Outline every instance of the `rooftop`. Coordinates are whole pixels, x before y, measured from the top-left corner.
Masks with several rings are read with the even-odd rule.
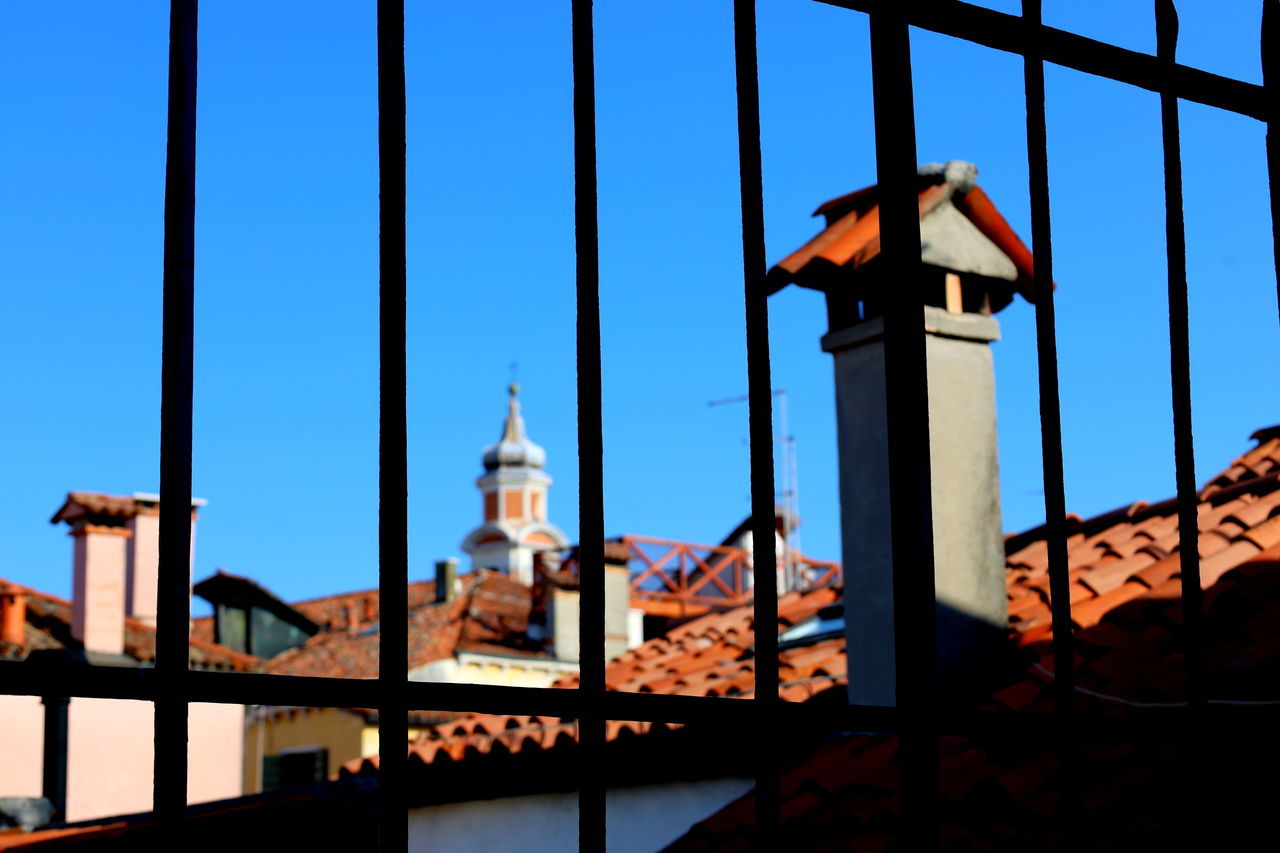
[[[0,639],[0,658],[25,659],[31,652],[58,649],[80,650],[84,646],[71,635],[72,606],[70,602],[43,592],[0,579],[0,584],[26,595],[26,618],[24,642],[20,645],[7,643]],[[196,668],[241,671],[254,671],[260,666],[257,658],[237,652],[206,639],[192,636],[189,644],[191,665]],[[137,663],[148,664],[155,662],[156,628],[137,620],[125,618],[124,655]]]
[[[1125,713],[1182,704],[1186,695],[1179,630],[1181,616],[1176,501],[1138,503],[1089,519],[1073,518],[1069,560],[1077,634],[1078,700],[1082,709]],[[1201,489],[1199,518],[1211,697],[1221,703],[1277,703],[1280,665],[1280,428],[1255,432],[1257,443]],[[605,673],[609,690],[749,698],[754,693],[752,609],[743,607],[695,619],[610,662]],[[892,765],[897,746],[893,738],[842,736],[795,767],[784,786],[791,820],[813,822],[795,838],[830,821],[835,809],[886,815],[893,810]],[[1011,647],[1017,650],[1017,666],[987,702],[991,711],[1049,711],[1053,706],[1045,530],[1041,528],[1007,538]],[[788,595],[779,602],[782,697],[788,701],[843,700],[847,675],[838,588]],[[434,728],[409,746],[419,767],[471,757],[570,749],[577,739],[576,722],[557,718],[473,714]],[[1034,748],[1006,751],[970,740],[951,739],[944,742],[944,770],[969,780],[947,791],[958,805],[979,790],[986,808],[1011,797],[1029,809],[1051,782],[1046,756],[1052,741],[1038,738]],[[748,797],[696,828],[681,850],[746,850],[753,807]],[[1111,754],[1110,774],[1137,771],[1153,776],[1162,764],[1134,746]],[[669,727],[614,720],[605,734],[612,742]],[[377,758],[349,763],[344,774],[376,774]],[[1110,787],[1098,802],[1112,801],[1123,793],[1111,776]],[[577,676],[566,676],[556,686],[575,688]]]

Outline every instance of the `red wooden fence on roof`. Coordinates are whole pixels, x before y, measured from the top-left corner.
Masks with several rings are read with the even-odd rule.
[[[632,574],[631,585],[632,606],[643,609],[649,615],[672,616],[695,615],[718,609],[740,606],[751,601],[753,588],[751,551],[741,547],[689,543],[643,536],[625,535],[611,541],[624,547]],[[788,550],[799,589],[810,589],[839,582],[841,578],[840,563],[809,558],[793,548]],[[575,574],[579,571],[577,559],[571,556],[563,568]],[[782,565],[786,562],[780,553],[777,564]]]

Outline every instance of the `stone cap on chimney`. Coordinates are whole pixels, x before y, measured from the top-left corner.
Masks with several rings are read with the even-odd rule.
[[[923,306],[923,324],[927,333],[945,338],[952,338],[989,344],[1000,339],[1000,329],[998,320],[987,315],[949,312],[933,306]],[[857,325],[829,332],[820,339],[823,351],[833,353],[878,341],[884,337],[884,322],[882,317],[875,317]]]

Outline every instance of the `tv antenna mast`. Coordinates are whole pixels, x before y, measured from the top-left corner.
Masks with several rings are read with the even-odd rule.
[[[790,433],[786,388],[775,388],[771,393],[777,400],[776,409],[778,416],[779,434],[775,433],[773,443],[779,447],[781,460],[781,488],[775,499],[782,507],[784,516],[781,532],[783,547],[785,590],[800,589],[802,580],[795,556],[800,550],[798,527],[799,519],[799,500],[797,450],[796,437]],[[747,402],[748,394],[710,401],[706,404],[710,407]]]

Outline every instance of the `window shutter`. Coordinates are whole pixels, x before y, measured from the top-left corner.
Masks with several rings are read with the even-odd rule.
[[[263,791],[278,790],[281,786],[281,769],[282,757],[277,755],[275,756],[266,756],[263,758],[262,771],[262,787]]]

